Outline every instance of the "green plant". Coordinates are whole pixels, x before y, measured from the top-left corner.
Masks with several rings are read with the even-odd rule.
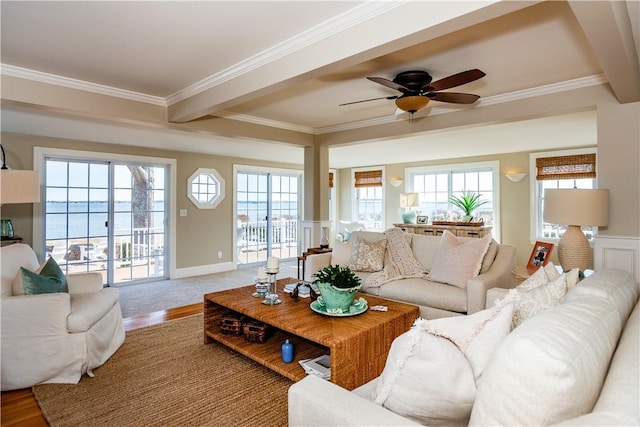
[[[347,289],[361,286],[361,281],[349,267],[337,265],[330,265],[319,270],[313,275],[314,279],[313,284],[324,283],[328,283],[337,288]]]
[[[450,196],[450,203],[456,207],[460,208],[466,215],[472,215],[473,212],[481,206],[489,202],[480,200],[481,196],[479,193],[463,191],[461,196]]]

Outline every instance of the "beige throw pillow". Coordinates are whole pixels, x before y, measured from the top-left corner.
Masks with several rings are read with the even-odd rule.
[[[387,358],[386,365],[377,383],[372,397],[375,402],[400,415],[429,426],[467,424],[476,393],[476,384],[493,353],[510,330],[513,307],[513,293],[493,307],[472,315],[431,320],[418,319],[411,330],[395,339]]]
[[[354,240],[349,263],[349,268],[354,271],[365,272],[375,272],[383,270],[384,259],[387,241],[385,239],[374,242],[369,242],[362,240]]]
[[[463,241],[448,231],[445,230],[442,236],[435,259],[429,274],[429,279],[436,282],[445,283],[466,289],[467,285],[467,280],[478,275],[480,271],[482,262],[491,242],[492,237],[488,235],[480,239],[474,239]]]
[[[516,288],[516,302],[513,315],[512,328],[519,326],[522,322],[547,309],[560,303],[567,291],[568,287],[568,280],[573,281],[575,275],[573,271],[570,276],[564,273],[561,275],[552,263],[548,263],[547,266],[539,268],[533,275]]]
[[[354,245],[350,242],[344,242],[337,240],[334,243],[331,254],[331,265],[341,265],[345,266],[348,265],[351,257],[351,253]]]

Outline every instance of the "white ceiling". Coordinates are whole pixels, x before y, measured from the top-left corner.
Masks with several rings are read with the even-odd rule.
[[[339,1],[209,1],[186,2],[1,1],[1,57],[3,74],[108,94],[167,107],[170,121],[180,122],[213,115],[318,135],[408,119],[406,113],[396,116],[393,101],[381,100],[340,107],[340,103],[392,95],[398,93],[365,79],[368,75],[392,79],[397,72],[415,68],[429,71],[435,80],[475,67],[488,74],[479,80],[450,90],[481,95],[474,108],[529,96],[608,81],[618,99],[637,96],[637,86],[626,84],[624,72],[616,69],[631,62],[637,77],[637,3],[632,1],[620,4],[635,35],[635,50],[621,57],[598,46],[596,33],[617,27],[604,19],[591,26],[564,1],[475,1],[408,1],[386,2]],[[429,143],[429,158],[447,158],[558,147],[596,143],[594,112],[575,112],[563,118],[538,118],[524,122],[415,133],[382,141],[373,140],[329,148],[332,168],[416,161],[415,153]],[[69,138],[183,149],[188,151],[302,163],[301,148],[250,141],[232,140],[206,134],[128,127],[118,123],[67,116],[3,103],[2,131],[41,134]],[[470,107],[433,102],[415,118],[455,113]]]

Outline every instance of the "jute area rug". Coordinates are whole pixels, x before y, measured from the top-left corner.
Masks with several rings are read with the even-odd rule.
[[[94,370],[95,378],[84,376],[78,384],[46,384],[32,387],[43,414],[51,426],[278,426],[287,426],[287,391],[292,382],[254,362],[216,343],[205,345],[203,341],[203,315],[195,315],[161,324],[127,332],[125,343],[103,366]]]

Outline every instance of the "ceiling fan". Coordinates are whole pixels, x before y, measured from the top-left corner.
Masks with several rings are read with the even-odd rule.
[[[394,100],[398,108],[412,115],[426,106],[430,100],[461,104],[471,104],[480,99],[479,95],[455,92],[440,92],[440,91],[468,83],[484,77],[485,73],[478,69],[472,69],[452,75],[436,81],[432,83],[432,77],[428,72],[421,70],[414,70],[402,72],[396,75],[392,81],[381,77],[367,77],[367,79],[377,83],[401,92],[399,95],[375,98],[341,104],[341,106],[382,99]]]

